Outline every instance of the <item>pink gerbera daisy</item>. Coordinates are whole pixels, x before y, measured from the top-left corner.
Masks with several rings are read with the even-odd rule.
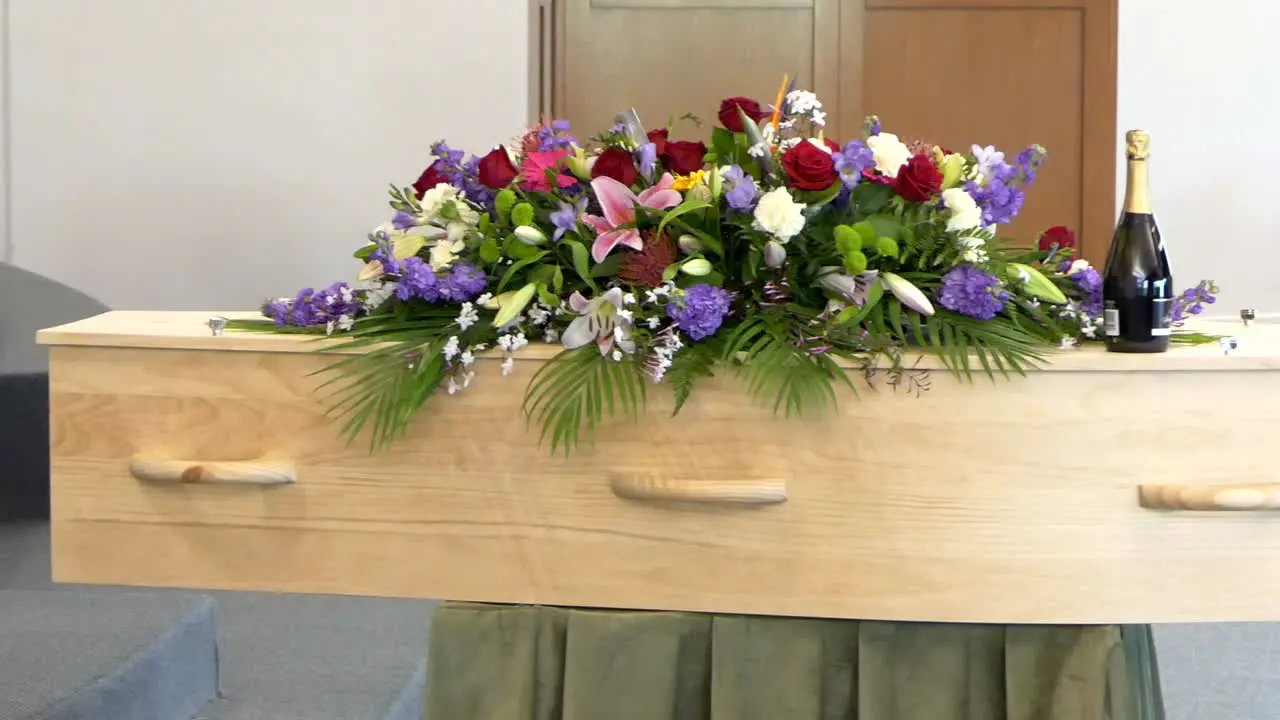
[[[560,166],[561,161],[568,157],[571,153],[567,150],[557,150],[546,152],[529,152],[525,155],[520,171],[525,190],[551,192],[553,189],[548,177],[553,175],[559,188],[564,188],[574,184],[578,181],[571,176],[564,173]]]

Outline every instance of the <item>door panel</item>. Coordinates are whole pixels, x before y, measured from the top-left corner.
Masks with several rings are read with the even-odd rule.
[[[660,127],[689,112],[702,119],[702,128],[682,124],[678,137],[708,139],[721,98],[742,94],[772,103],[784,73],[796,78],[796,84],[832,98],[837,91],[839,0],[575,0],[556,4],[561,36],[557,38],[556,84],[553,106],[556,116],[566,118],[579,133],[596,133],[609,127],[617,113],[633,105],[648,128]]]

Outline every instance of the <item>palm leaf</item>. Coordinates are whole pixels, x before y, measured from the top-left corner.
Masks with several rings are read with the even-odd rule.
[[[522,409],[528,419],[541,425],[541,440],[549,443],[553,453],[561,449],[567,454],[583,439],[591,436],[596,428],[606,419],[619,414],[637,417],[645,404],[646,390],[643,378],[633,358],[627,356],[619,362],[601,354],[593,344],[580,348],[562,351],[540,368],[527,388]]]

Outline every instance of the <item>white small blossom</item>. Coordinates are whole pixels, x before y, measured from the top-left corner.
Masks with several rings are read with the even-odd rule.
[[[826,122],[827,112],[820,110],[814,110],[810,117],[812,123],[817,126],[824,127]]]
[[[464,302],[461,306],[461,311],[457,318],[456,323],[462,330],[466,330],[476,324],[479,319],[479,314],[474,305],[470,302]]]
[[[1063,336],[1059,342],[1060,349],[1073,349],[1078,345],[1078,341],[1076,339],[1069,336]]]
[[[804,90],[794,90],[786,95],[784,104],[790,114],[808,115],[822,108],[822,104],[814,92]]]
[[[511,353],[516,351],[528,344],[528,340],[523,332],[517,332],[515,333],[499,336],[497,344],[504,352]]]
[[[1088,323],[1082,326],[1081,331],[1083,336],[1090,339],[1096,339],[1096,327],[1092,323]]]
[[[551,319],[551,309],[540,306],[535,306],[530,308],[527,312],[529,319],[536,325],[540,326],[546,324]]]
[[[352,289],[348,286],[343,285],[339,291],[339,295],[344,303],[351,303],[354,299],[354,295]]]
[[[613,349],[611,357],[616,362],[620,362],[623,357],[623,353],[617,349]]]
[[[762,142],[760,143],[756,143],[748,148],[748,155],[757,158],[763,158],[768,155],[768,146]]]
[[[616,312],[617,317],[627,322],[632,322],[634,318],[634,314],[632,310],[618,309]]]
[[[442,353],[446,361],[450,361],[459,354],[460,350],[459,345],[459,339],[457,336],[453,336],[448,339],[442,351]]]
[[[651,317],[646,320],[649,329],[657,329],[661,323],[661,318],[657,317]]]
[[[508,376],[514,371],[514,358],[507,356],[501,364],[502,376]]]
[[[623,297],[623,302],[624,306],[629,305],[634,305],[637,301],[636,296],[632,293],[625,293]]]
[[[494,296],[490,293],[486,292],[481,295],[475,300],[475,304],[479,306],[487,306],[492,300]]]
[[[543,340],[546,343],[553,344],[559,342],[560,337],[558,332],[553,328],[548,328],[544,331]]]
[[[471,366],[475,361],[475,356],[471,350],[465,350],[459,354],[459,360],[463,367]]]
[[[780,145],[781,149],[785,151],[790,149],[800,144],[804,140],[801,138],[790,138],[783,140]]]

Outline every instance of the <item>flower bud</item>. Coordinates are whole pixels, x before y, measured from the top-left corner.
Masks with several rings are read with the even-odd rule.
[[[786,258],[786,250],[784,246],[775,240],[771,240],[765,246],[763,252],[763,258],[766,266],[772,269],[779,269],[784,265]]]
[[[679,237],[677,242],[680,250],[686,254],[692,254],[701,251],[702,247],[700,241],[694,235],[688,234],[684,234]]]
[[[704,258],[694,258],[685,262],[681,267],[681,271],[690,276],[704,276],[708,274],[712,271],[712,266],[710,262]]]
[[[548,238],[542,231],[535,227],[527,225],[522,225],[514,229],[514,235],[522,242],[528,245],[535,246],[546,244]]]
[[[935,314],[935,310],[928,298],[915,286],[907,280],[893,273],[881,272],[880,277],[884,284],[902,304],[923,315],[930,316]]]

